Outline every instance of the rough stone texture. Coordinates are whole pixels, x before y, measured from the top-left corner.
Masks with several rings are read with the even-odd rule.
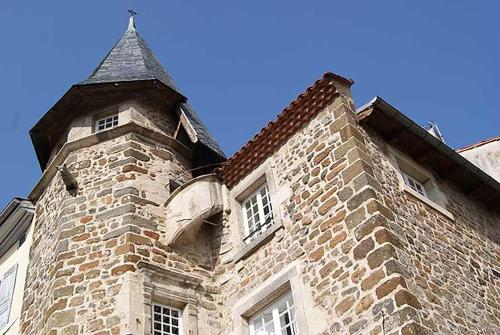
[[[403,274],[407,283],[409,294],[397,292],[396,301],[399,305],[405,304],[419,309],[420,320],[403,328],[402,334],[418,334],[422,333],[443,334],[496,334],[500,332],[500,317],[499,278],[494,271],[500,267],[500,242],[499,216],[489,211],[476,201],[448,186],[443,180],[436,177],[440,189],[447,197],[447,210],[453,214],[454,220],[402,190],[395,170],[390,165],[387,151],[388,145],[376,135],[369,131],[363,131],[374,166],[375,177],[382,186],[383,202],[395,215],[394,223],[387,230],[376,235],[377,241],[385,241],[399,247],[399,264],[386,262],[386,270],[391,273],[397,272]]]
[[[163,205],[169,194],[168,181],[179,176],[179,183],[192,177],[186,172],[191,167],[188,158],[182,156],[171,147],[134,134],[129,134],[72,152],[66,159],[67,166],[75,176],[80,187],[77,196],[73,197],[66,192],[59,174],[53,178],[36,204],[35,228],[21,324],[22,334],[120,334],[128,332],[127,317],[117,302],[120,295],[127,295],[124,279],[127,273],[132,273],[140,279],[145,276],[138,266],[139,262],[168,267],[182,273],[191,273],[206,279],[209,285],[212,281],[208,275],[213,260],[197,247],[182,247],[182,252],[166,246],[162,239],[169,224]],[[214,299],[204,288],[199,287],[200,309]],[[147,121],[153,123],[162,117],[149,111]],[[160,124],[155,129],[174,129],[173,125]],[[162,122],[171,120],[165,116]]]
[[[311,299],[307,304],[307,315],[316,314],[325,322],[321,325],[308,322],[308,334],[365,334],[380,329],[381,317],[397,319],[398,310],[393,296],[397,290],[390,290],[380,299],[375,292],[382,283],[395,277],[388,274],[383,263],[397,258],[397,238],[385,231],[392,222],[391,210],[384,206],[379,184],[375,179],[371,160],[355,119],[352,102],[348,96],[341,96],[305,128],[292,137],[270,160],[278,189],[289,189],[289,194],[280,204],[284,233],[276,236],[237,263],[220,264],[221,269],[215,271],[223,275],[232,274],[231,278],[222,284],[222,292],[230,310],[255,289],[291,263],[299,264],[301,278]],[[236,229],[238,222],[232,211],[226,218],[225,234],[230,235],[230,229]],[[401,329],[405,322],[397,322],[387,329],[387,333]],[[233,321],[229,320],[226,324],[229,330]],[[376,259],[369,261],[371,255],[377,255]],[[375,312],[381,302],[386,303]]]
[[[175,244],[166,245],[165,240],[174,224],[165,213],[164,203],[169,196],[168,181],[183,174],[190,167],[187,159],[171,148],[133,134],[102,142],[92,147],[74,152],[66,159],[69,170],[75,174],[81,189],[76,197],[68,196],[58,174],[50,183],[36,205],[35,231],[22,320],[22,334],[141,334],[147,330],[147,298],[154,299],[154,289],[162,285],[171,290],[182,290],[172,283],[178,276],[191,295],[186,309],[192,334],[236,334],[242,319],[251,316],[237,313],[249,298],[291,267],[296,266],[299,286],[290,289],[300,291],[304,300],[299,302],[307,315],[298,321],[305,334],[496,334],[500,323],[499,276],[499,218],[469,198],[441,182],[439,186],[448,198],[448,209],[455,217],[454,221],[402,190],[396,173],[389,163],[386,143],[360,127],[356,121],[353,103],[344,86],[335,101],[292,137],[265,162],[271,171],[275,191],[271,192],[278,228],[242,255],[241,214],[237,209],[235,189],[224,191],[228,204],[215,220],[218,226],[203,225],[197,235],[187,234]],[[141,264],[166,272],[159,283],[153,283],[152,276]],[[132,311],[131,298],[141,311]]]

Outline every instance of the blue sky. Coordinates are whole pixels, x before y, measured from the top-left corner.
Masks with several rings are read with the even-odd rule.
[[[29,130],[72,84],[86,78],[126,29],[128,17],[127,9],[132,7],[138,12],[137,25],[138,29],[194,106],[227,154],[231,155],[301,92],[328,70],[355,79],[353,93],[357,106],[362,105],[375,95],[381,96],[411,118],[422,124],[429,120],[437,121],[450,147],[459,147],[499,134],[500,113],[496,99],[500,91],[500,19],[500,1],[431,1],[334,1],[330,0],[306,1],[285,0],[267,1],[183,1],[179,0],[159,1],[106,0],[58,1],[11,1],[2,3],[0,25],[2,36],[0,59],[0,88],[2,121],[0,125],[0,148],[2,160],[0,167],[0,206],[4,205],[14,196],[27,196],[41,174],[28,134]]]

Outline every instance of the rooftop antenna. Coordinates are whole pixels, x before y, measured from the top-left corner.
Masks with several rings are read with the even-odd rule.
[[[128,12],[130,15],[129,21],[128,30],[135,30],[135,21],[134,17],[139,14],[132,9],[129,9]]]

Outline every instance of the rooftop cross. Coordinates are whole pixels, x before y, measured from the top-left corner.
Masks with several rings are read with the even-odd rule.
[[[129,9],[128,12],[130,15],[128,30],[134,30],[135,28],[135,22],[134,17],[139,14],[132,9]]]

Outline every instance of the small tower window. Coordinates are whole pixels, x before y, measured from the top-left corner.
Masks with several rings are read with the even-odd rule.
[[[181,311],[174,308],[157,304],[153,304],[153,321],[152,319],[153,327],[153,335],[182,335],[181,315]]]
[[[245,224],[246,236],[244,240],[247,244],[269,228],[274,222],[268,188],[265,184],[245,200],[243,202],[243,207]]]
[[[109,129],[116,127],[118,124],[118,114],[114,114],[116,115],[109,116],[105,118],[97,120],[96,122],[95,129],[96,132],[100,132]]]

